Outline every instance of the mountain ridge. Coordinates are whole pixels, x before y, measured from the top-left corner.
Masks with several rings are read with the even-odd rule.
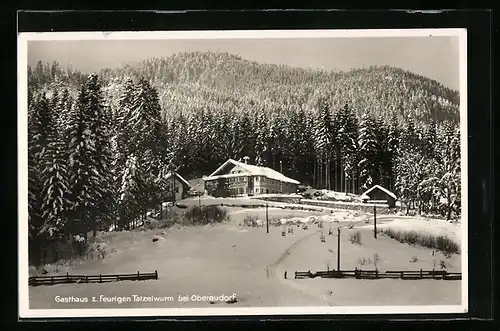
[[[143,76],[157,88],[163,109],[165,114],[191,111],[201,108],[219,110],[239,110],[253,112],[257,109],[266,109],[271,112],[280,112],[290,108],[316,109],[321,102],[328,101],[334,110],[339,109],[346,103],[350,104],[359,116],[367,112],[387,120],[395,116],[400,122],[406,120],[410,115],[416,122],[426,123],[432,119],[437,121],[448,120],[459,123],[459,93],[430,78],[399,68],[385,65],[341,71],[294,67],[282,64],[261,63],[248,60],[236,54],[215,52],[180,52],[167,57],[156,57],[114,69],[103,69],[98,73],[104,82],[103,86],[112,100],[116,100],[120,93],[120,86],[128,78],[136,80]]]

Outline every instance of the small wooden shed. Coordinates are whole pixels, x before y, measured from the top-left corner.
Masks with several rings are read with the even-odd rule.
[[[362,196],[363,201],[367,201],[383,203],[385,202],[390,208],[395,208],[395,203],[397,199],[396,195],[392,192],[379,185],[375,185],[363,193]]]

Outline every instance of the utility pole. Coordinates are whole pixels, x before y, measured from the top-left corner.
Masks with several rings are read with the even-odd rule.
[[[171,175],[173,187],[172,196],[172,200],[174,204],[174,206],[176,201],[175,192],[175,182],[174,173],[172,170]]]
[[[376,205],[374,202],[374,237],[376,240],[377,236],[376,220]]]
[[[341,257],[340,252],[340,227],[337,228],[338,236],[338,250],[337,267],[337,271],[340,271],[340,255]]]
[[[280,179],[280,193],[283,194],[283,183]],[[283,171],[283,167],[282,160],[280,160],[280,172],[282,175]]]
[[[268,205],[266,202],[266,229],[267,233],[269,233],[269,229],[268,214]]]

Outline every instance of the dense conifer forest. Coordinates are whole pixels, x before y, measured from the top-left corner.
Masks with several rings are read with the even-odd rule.
[[[189,179],[208,175],[229,158],[239,159],[248,155],[254,164],[270,167],[313,187],[358,194],[377,183],[395,192],[405,209],[434,214],[450,219],[460,214],[460,161],[459,94],[430,79],[393,67],[373,67],[345,72],[333,72],[251,62],[231,53],[180,53],[167,58],[156,58],[140,63],[90,74],[62,67],[57,63],[41,63],[28,68],[29,192],[30,257],[37,264],[42,258],[40,249],[51,240],[61,240],[79,234],[85,243],[88,231],[96,231],[115,223],[122,228],[151,208],[155,208],[168,196],[170,188],[164,180],[166,174],[174,170]]]

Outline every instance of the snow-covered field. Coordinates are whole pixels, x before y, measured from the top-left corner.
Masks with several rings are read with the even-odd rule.
[[[366,223],[366,215],[359,212],[345,211],[316,213],[269,208],[269,217],[307,219],[314,216],[324,221],[323,229],[312,223],[306,231],[299,226],[291,233],[281,236],[282,227],[270,227],[268,235],[265,227],[246,227],[239,225],[245,216],[250,215],[261,218],[266,209],[249,209],[235,208],[230,214],[231,221],[223,225],[196,227],[174,227],[169,229],[140,232],[112,232],[99,234],[99,239],[106,243],[108,253],[103,260],[84,260],[73,264],[70,274],[95,274],[147,272],[158,271],[159,280],[136,282],[119,282],[103,284],[69,284],[49,286],[30,287],[30,309],[92,308],[126,308],[223,307],[354,305],[433,305],[460,304],[460,281],[317,279],[293,280],[294,271],[315,271],[336,268],[337,258],[336,226],[341,226],[341,269],[352,269],[356,267],[373,270],[378,255],[378,270],[413,270],[438,268],[442,260],[448,271],[461,271],[460,256],[445,257],[439,253],[432,254],[431,250],[400,243],[381,234],[376,240]],[[457,233],[456,225],[444,222],[438,226],[432,221],[380,215],[380,226],[410,226],[419,231],[441,231],[445,234]],[[172,301],[154,302],[99,302],[101,295],[108,297],[152,296],[173,298]],[[239,301],[231,305],[225,302],[193,301],[178,301],[179,296],[206,295],[223,295],[230,296],[235,294]],[[56,296],[94,297],[98,302],[76,303],[57,303]],[[353,231],[361,231],[361,245],[350,243],[348,234]],[[164,239],[152,243],[152,235],[161,235]],[[320,231],[324,231],[326,242],[320,242]],[[327,235],[331,226],[334,235]],[[286,270],[289,279],[283,279]],[[355,228],[349,229],[347,224],[352,224]]]

